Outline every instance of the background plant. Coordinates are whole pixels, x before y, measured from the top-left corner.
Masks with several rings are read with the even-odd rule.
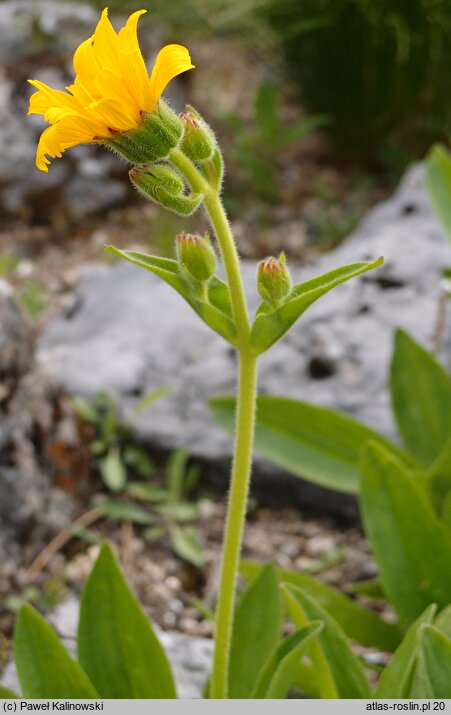
[[[264,11],[274,31],[289,73],[299,88],[300,95],[308,111],[327,114],[331,119],[327,132],[339,152],[353,161],[364,162],[383,158],[384,150],[394,141],[401,145],[408,156],[413,151],[423,153],[433,140],[442,139],[447,134],[451,116],[449,67],[451,63],[451,9],[445,0],[398,0],[392,1],[366,0],[270,0]]]
[[[379,578],[358,588],[359,592],[376,595],[391,604],[397,614],[399,633],[404,632],[432,602],[444,610],[451,601],[451,379],[435,358],[416,343],[405,332],[397,331],[389,381],[394,414],[404,446],[400,448],[363,424],[332,410],[284,398],[265,396],[259,398],[257,415],[256,450],[291,473],[326,487],[359,495],[364,526],[379,570]],[[338,601],[324,585],[317,584],[303,574],[284,573],[281,577],[297,585],[307,586],[337,620],[349,636],[363,643],[381,646],[380,638],[387,624],[369,624],[362,612],[355,612],[352,622],[348,621],[346,609],[342,614],[343,597]],[[210,404],[219,423],[230,428],[230,411],[234,403],[228,398],[216,398]]]
[[[79,396],[72,398],[73,406],[81,417],[92,426],[94,432],[90,447],[103,482],[113,496],[106,498],[99,495],[92,504],[104,517],[117,521],[128,521],[142,528],[142,538],[151,542],[168,536],[172,549],[176,555],[197,567],[203,566],[204,560],[203,550],[195,524],[199,514],[198,504],[190,498],[201,474],[198,465],[188,465],[189,454],[183,447],[170,454],[163,468],[158,469],[150,458],[147,450],[137,442],[133,435],[133,420],[156,401],[168,394],[168,390],[162,387],[140,400],[129,419],[125,421],[120,414],[117,404],[111,396],[100,392],[89,400]],[[97,541],[95,535],[74,525],[72,533],[80,538]]]
[[[280,154],[291,147],[296,141],[303,138],[313,131],[328,124],[328,118],[324,116],[308,116],[288,124],[282,122],[279,92],[275,84],[268,80],[263,80],[258,87],[255,95],[252,121],[250,125],[236,113],[225,114],[222,118],[232,132],[235,141],[231,144],[230,165],[238,167],[237,180],[233,192],[238,198],[244,190],[251,190],[263,201],[272,202],[280,197],[280,184],[278,175],[281,168]]]

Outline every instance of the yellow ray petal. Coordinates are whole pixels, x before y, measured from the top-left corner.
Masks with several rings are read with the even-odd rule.
[[[137,50],[140,51],[137,35],[137,24],[141,16],[147,13],[147,10],[143,10],[135,11],[128,19],[125,26],[118,32],[118,45],[119,51],[126,54],[134,52]]]
[[[90,116],[98,122],[103,123],[106,129],[104,133],[105,137],[109,135],[108,128],[121,131],[126,131],[136,126],[136,122],[133,116],[129,114],[128,107],[124,106],[114,98],[102,98],[102,99],[90,105],[87,109],[87,116]]]
[[[48,165],[51,163],[46,154],[53,158],[60,158],[66,149],[82,143],[90,143],[95,140],[90,128],[80,119],[71,117],[47,128],[41,135],[37,148],[36,159],[36,164],[37,168],[48,173]]]
[[[156,103],[169,82],[176,76],[181,73],[190,69],[194,68],[188,51],[185,47],[176,44],[172,44],[164,47],[158,54],[150,79],[150,90],[153,102]]]
[[[144,10],[140,10],[132,14],[128,20],[124,28],[119,31],[118,36],[119,53],[122,73],[129,92],[135,103],[138,110],[152,111],[154,103],[151,96],[148,78],[148,73],[139,45],[137,34],[137,24],[140,17],[147,12]]]
[[[95,58],[100,68],[108,68],[120,77],[120,66],[118,48],[118,37],[108,17],[108,9],[104,8],[100,20],[96,27],[93,37],[92,47]]]
[[[96,134],[98,129],[97,124],[82,117],[70,117],[58,123],[55,128],[56,128],[58,139],[63,150],[68,148],[77,144],[93,142],[97,140]]]
[[[105,68],[98,76],[95,81],[95,102],[105,98],[112,98],[122,105],[124,110],[131,118],[130,129],[139,121],[139,104],[136,103],[128,88],[128,84],[124,77],[119,81],[116,75],[109,69]],[[85,106],[91,106],[91,102],[90,104]]]
[[[82,74],[85,76],[93,75],[95,67],[93,67],[94,56],[93,49],[93,36],[92,36],[81,43],[75,51],[73,59],[73,66],[76,74]]]
[[[28,114],[40,114],[45,115],[46,111],[51,107],[57,106],[75,109],[77,105],[72,96],[66,92],[60,90],[56,90],[49,87],[44,83],[37,80],[28,80],[28,82],[38,90],[30,98],[30,102]]]

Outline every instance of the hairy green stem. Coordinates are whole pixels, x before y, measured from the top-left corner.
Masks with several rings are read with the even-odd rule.
[[[228,697],[229,667],[233,620],[236,596],[236,585],[248,497],[251,468],[255,412],[257,377],[257,356],[244,352],[240,352],[240,361],[234,454],[222,556],[221,575],[217,607],[213,669],[210,693],[211,698],[222,699]]]
[[[225,211],[220,198],[189,159],[178,149],[173,149],[170,154],[170,159],[174,166],[184,175],[194,192],[203,194],[205,207],[218,242],[227,276],[230,292],[232,307],[238,334],[238,342],[247,347],[249,336],[249,320],[246,299],[237,250]]]
[[[237,347],[239,354],[239,373],[234,453],[229,497],[223,546],[220,583],[217,606],[213,668],[210,691],[210,698],[223,699],[228,697],[229,670],[233,623],[236,595],[236,586],[248,497],[251,470],[256,401],[257,377],[257,357],[252,351],[250,345],[250,325],[246,298],[237,250],[226,214],[219,195],[198,171],[194,164],[180,150],[174,149],[169,157],[174,166],[183,174],[194,192],[203,194],[205,207],[220,248],[227,276],[234,318],[237,331]]]

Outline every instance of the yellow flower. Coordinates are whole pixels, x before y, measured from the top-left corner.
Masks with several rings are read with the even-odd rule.
[[[38,91],[31,96],[28,114],[41,114],[50,125],[42,134],[39,141],[36,158],[36,166],[47,173],[50,162],[46,155],[59,158],[67,148],[83,143],[99,142],[114,138],[114,133],[132,130],[140,126],[144,115],[154,112],[161,95],[168,83],[177,75],[194,67],[187,49],[181,45],[173,44],[165,46],[159,53],[152,71],[149,77],[139,46],[137,36],[137,25],[139,18],[146,10],[138,11],[132,14],[123,28],[117,34],[108,18],[108,10],[104,9],[93,36],[81,44],[76,51],[73,60],[76,76],[73,84],[66,88],[67,92],[53,89],[38,80],[28,80]]]

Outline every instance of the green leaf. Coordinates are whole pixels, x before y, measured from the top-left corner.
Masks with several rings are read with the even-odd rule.
[[[408,627],[430,603],[436,603],[442,608],[451,603],[451,539],[443,525],[438,519],[415,478],[391,455],[379,445],[369,444],[365,450],[362,461],[361,501],[364,525],[378,566],[384,590],[399,616],[401,626]]]
[[[197,531],[186,527],[184,528],[174,525],[170,530],[170,538],[173,551],[181,558],[187,561],[196,567],[201,568],[205,562],[205,555],[201,544],[199,540],[199,536]]]
[[[258,311],[251,332],[251,344],[258,353],[264,352],[282,337],[298,319],[316,300],[336,286],[352,278],[360,275],[379,266],[383,263],[383,257],[374,261],[355,263],[336,269],[303,283],[296,285],[293,289],[288,300],[279,308],[269,313]]]
[[[451,436],[451,379],[436,360],[403,331],[398,330],[395,337],[395,349],[391,365],[390,384],[392,403],[399,430],[406,445],[423,464],[430,465],[438,456],[444,448]]]
[[[445,635],[446,637],[451,638],[451,604],[438,614],[433,625]]]
[[[191,522],[199,516],[199,505],[194,502],[181,502],[174,504],[164,504],[157,507],[158,513],[168,518],[181,523]]]
[[[94,687],[81,667],[69,654],[60,641],[54,630],[37,611],[28,605],[24,605],[18,615],[14,638],[14,650],[16,666],[22,691],[25,698],[90,699],[99,697]]]
[[[411,683],[415,667],[418,648],[418,632],[420,627],[424,624],[428,624],[432,623],[437,609],[435,605],[429,605],[417,620],[412,624],[386,667],[383,671],[379,680],[375,693],[375,697],[379,699],[390,698],[405,698],[409,697]]]
[[[444,525],[447,530],[451,535],[451,492],[450,490],[444,499],[442,517]]]
[[[365,596],[372,599],[381,600],[387,600],[386,594],[384,593],[382,585],[378,578],[374,578],[351,583],[347,585],[348,590],[355,594]]]
[[[0,699],[20,699],[20,696],[15,693],[11,690],[7,688],[0,685]]]
[[[105,457],[99,461],[99,467],[103,481],[110,490],[116,492],[123,490],[127,481],[127,474],[119,452],[117,448],[111,448]]]
[[[157,401],[171,394],[172,389],[168,387],[162,387],[151,392],[140,399],[132,411],[131,415],[132,419],[133,419],[139,416],[153,405]]]
[[[277,134],[279,127],[279,111],[278,92],[274,84],[271,82],[263,80],[260,84],[257,91],[255,101],[255,119],[263,138],[274,139]]]
[[[265,662],[276,646],[280,639],[282,627],[282,609],[277,577],[274,567],[266,564],[260,571],[241,597],[234,619],[230,660],[229,698],[249,698],[254,687],[259,673]]]
[[[285,147],[302,138],[314,131],[330,126],[331,120],[328,115],[311,115],[303,118],[295,122],[284,129],[279,138],[280,146]]]
[[[323,622],[323,627],[317,637],[328,673],[335,687],[333,697],[354,699],[371,697],[371,690],[359,661],[350,647],[347,637],[334,618],[302,589],[292,585],[288,585],[284,587],[287,598],[289,613],[294,623],[298,628],[304,625],[306,621],[319,621]],[[314,663],[314,652],[312,647],[311,658]],[[321,681],[327,679],[322,677]]]
[[[155,473],[155,467],[148,454],[145,449],[136,444],[131,443],[124,446],[121,454],[124,464],[135,472],[140,477],[148,479]]]
[[[132,263],[142,267],[161,278],[175,289],[188,303],[207,325],[217,332],[228,341],[235,344],[236,331],[232,316],[229,291],[227,285],[217,277],[213,277],[209,285],[209,303],[204,302],[197,297],[190,284],[185,278],[180,275],[178,265],[175,260],[157,257],[133,251],[123,251],[111,246],[105,246],[107,251]]]
[[[418,663],[412,690],[409,697],[424,698],[451,698],[451,640],[431,625],[423,625],[420,632],[420,642],[418,654]]]
[[[436,510],[439,515],[444,515],[446,498],[451,491],[451,438],[442,452],[429,468],[426,474],[430,497],[433,504]]]
[[[292,584],[299,587],[335,618],[348,637],[366,646],[378,648],[385,651],[394,651],[401,639],[401,631],[397,626],[382,619],[374,612],[364,609],[354,601],[332,588],[303,573],[280,569],[276,569],[280,583]],[[242,561],[240,568],[242,574],[248,580],[253,578],[263,566],[256,562]]]
[[[73,396],[70,400],[71,405],[77,414],[85,421],[93,425],[97,425],[99,421],[99,416],[98,412],[92,402],[80,396]]]
[[[293,682],[299,661],[306,651],[311,641],[320,631],[322,627],[322,623],[314,621],[286,638],[279,644],[268,658],[259,675],[257,682],[251,695],[251,699],[281,699],[285,698]]]
[[[147,618],[125,580],[110,547],[104,545],[83,590],[78,631],[78,650],[80,663],[95,685],[102,698],[117,699],[171,699],[177,697],[170,667],[164,651]]]
[[[268,396],[260,396],[257,401],[257,415],[255,439],[255,450],[274,463],[295,475],[322,486],[345,492],[356,493],[359,487],[359,456],[362,445],[369,440],[377,441],[392,453],[408,464],[412,464],[411,458],[382,436],[355,420],[332,410],[291,399]],[[218,397],[210,400],[209,405],[217,421],[232,434],[234,429],[235,399],[230,397]]]
[[[146,511],[131,503],[123,501],[111,499],[112,500],[100,499],[95,501],[95,506],[100,509],[101,509],[105,517],[118,521],[129,521],[133,523],[144,525],[154,524],[157,519],[156,515]]]
[[[185,448],[181,447],[173,452],[170,456],[166,465],[166,479],[168,486],[168,490],[169,494],[168,501],[173,504],[177,504],[183,497],[183,492],[184,482],[189,454]]]
[[[451,238],[451,156],[448,150],[444,147],[436,144],[429,153],[426,162],[426,175],[425,180],[431,202],[434,210],[449,238]]]
[[[168,495],[167,491],[155,484],[144,483],[140,482],[129,482],[126,489],[127,493],[134,498],[144,501],[146,501],[157,504],[160,504],[166,500]]]

